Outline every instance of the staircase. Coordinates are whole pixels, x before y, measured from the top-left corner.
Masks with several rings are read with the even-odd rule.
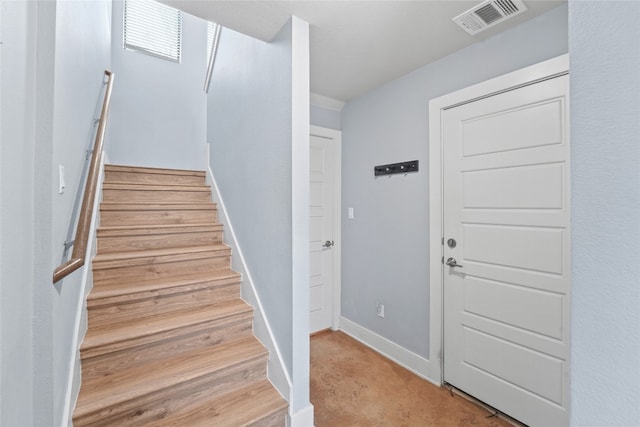
[[[212,203],[204,172],[157,169],[106,165],[99,227],[97,234],[97,254],[93,261],[93,289],[87,298],[88,330],[81,346],[82,384],[73,418],[74,426],[154,425],[158,426],[285,426],[287,404],[266,377],[267,350],[254,336],[252,330],[253,308],[240,299],[240,275],[230,269],[230,248],[222,243],[222,225],[217,222],[216,206]]]

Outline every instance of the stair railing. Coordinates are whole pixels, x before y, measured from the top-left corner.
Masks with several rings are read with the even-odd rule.
[[[71,258],[66,262],[57,267],[54,271],[53,276],[53,284],[57,282],[85,264],[86,252],[91,224],[94,202],[97,191],[98,178],[104,143],[104,137],[106,129],[106,123],[109,111],[114,74],[111,71],[105,70],[106,82],[106,87],[99,121],[92,153],[93,153],[85,185],[83,198],[76,231]]]

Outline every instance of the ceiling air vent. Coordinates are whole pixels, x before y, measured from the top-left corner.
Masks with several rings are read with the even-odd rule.
[[[452,19],[469,34],[474,35],[497,24],[515,16],[527,10],[522,0],[487,0]]]

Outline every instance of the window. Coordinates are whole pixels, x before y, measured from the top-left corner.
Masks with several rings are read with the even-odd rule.
[[[124,0],[124,47],[176,62],[180,62],[181,52],[181,31],[182,17],[180,11],[152,0]]]
[[[211,50],[213,44],[217,26],[218,25],[212,22],[207,22],[207,55],[208,61],[210,60]]]
[[[217,23],[208,22],[207,29],[207,70],[205,75],[204,92],[208,93],[210,83],[214,64],[217,51],[217,47],[220,34],[221,28]]]

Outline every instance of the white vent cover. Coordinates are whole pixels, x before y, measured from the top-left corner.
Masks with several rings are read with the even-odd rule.
[[[522,0],[487,0],[452,19],[469,34],[474,35],[497,24],[515,16],[527,10]]]

